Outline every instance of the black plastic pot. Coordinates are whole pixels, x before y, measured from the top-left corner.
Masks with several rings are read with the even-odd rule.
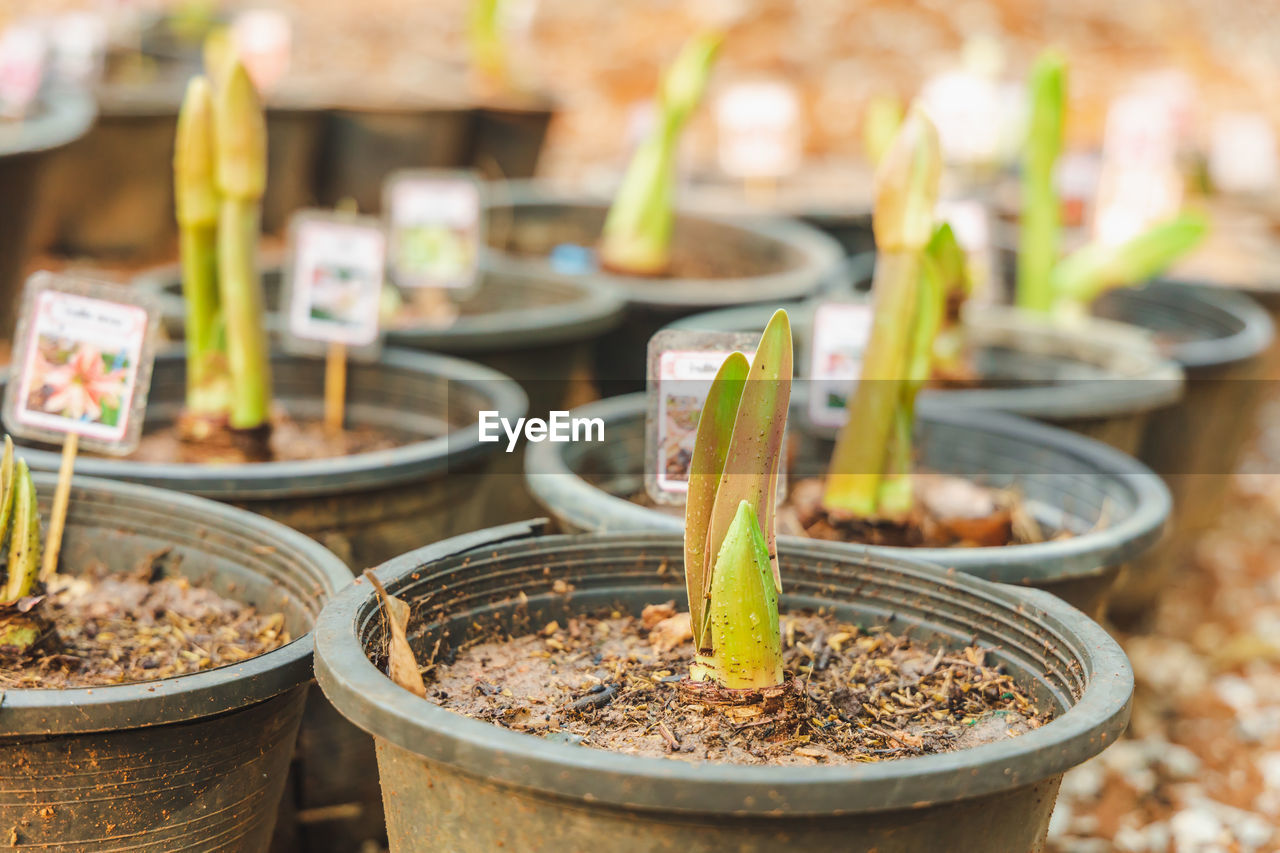
[[[592,342],[611,331],[620,320],[623,307],[621,297],[609,287],[590,286],[587,282],[531,273],[482,273],[477,291],[460,305],[460,316],[448,327],[392,326],[386,330],[386,343],[393,346],[464,356],[492,368],[520,382],[530,400],[529,411],[537,416],[566,405],[574,372],[589,369]],[[156,294],[163,308],[163,329],[171,340],[184,339],[184,301],[181,294],[180,269],[174,264],[142,273],[133,284]],[[262,277],[270,324],[277,328],[282,270],[274,261],[263,266]]]
[[[477,102],[451,96],[432,97],[417,95],[409,99],[369,100],[346,99],[328,114],[320,171],[319,198],[323,205],[332,206],[346,198],[354,198],[362,211],[373,213],[381,211],[383,187],[386,177],[395,170],[425,168],[455,169],[472,168],[491,178],[528,178],[533,176],[554,110],[552,103],[541,98],[509,102]]]
[[[50,186],[39,227],[42,244],[65,254],[79,256],[154,257],[171,252],[176,242],[172,161],[178,111],[186,85],[187,73],[170,73],[150,83],[106,84],[98,88],[99,118],[89,134],[57,155],[51,167]],[[263,230],[269,233],[282,229],[293,211],[314,203],[314,177],[322,131],[322,111],[305,103],[292,103],[276,98],[267,104],[268,176],[263,204]]]
[[[1150,548],[1160,536],[1170,509],[1170,494],[1159,478],[1139,463],[1100,442],[1014,416],[950,406],[943,400],[920,400],[915,449],[921,466],[930,471],[964,477],[987,485],[1017,488],[1032,515],[1046,528],[1071,531],[1071,538],[998,548],[895,548],[825,543],[839,553],[907,555],[993,581],[1034,586],[1054,593],[1089,614],[1099,613],[1122,566]],[[529,490],[566,531],[682,530],[682,513],[641,506],[627,499],[643,491],[645,398],[640,394],[603,400],[574,410],[575,416],[603,419],[605,443],[545,444],[530,446],[525,459]],[[795,399],[790,432],[792,477],[821,476],[830,458],[832,440],[808,429],[802,414],[804,401]]]
[[[1137,568],[1121,581],[1113,601],[1115,618],[1132,623],[1147,615],[1168,578],[1168,570],[1190,554],[1194,541],[1219,517],[1244,447],[1256,428],[1259,407],[1266,395],[1267,357],[1275,335],[1272,320],[1262,308],[1247,297],[1221,288],[1158,281],[1141,288],[1111,291],[1094,305],[1094,314],[1148,329],[1166,354],[1181,365],[1187,377],[1183,400],[1150,420],[1137,455],[1165,479],[1174,495],[1174,534],[1148,558],[1149,565]]]
[[[1137,453],[1151,415],[1177,402],[1183,391],[1182,368],[1159,355],[1148,342],[1110,324],[1083,322],[1066,326],[1050,325],[1013,309],[991,306],[972,312],[967,321],[967,339],[973,351],[973,365],[988,387],[925,389],[924,396],[946,406],[1006,412],[1053,424],[1097,439],[1126,452]],[[760,333],[777,307],[787,308],[793,325],[797,365],[807,365],[811,346],[814,302],[798,302],[783,306],[761,305],[717,310],[680,319],[668,328]]]
[[[889,625],[922,640],[956,647],[977,640],[1058,717],[1023,736],[952,753],[842,767],[806,766],[752,767],[636,757],[547,740],[457,715],[398,687],[375,665],[385,647],[379,606],[368,583],[352,585],[327,605],[317,631],[317,675],[322,688],[343,714],[376,737],[392,853],[416,851],[559,850],[671,851],[764,853],[775,850],[907,852],[1041,850],[1062,773],[1114,743],[1127,722],[1133,686],[1131,671],[1120,647],[1086,617],[1043,592],[1002,587],[887,555],[840,553],[809,543],[787,542],[781,547],[785,607],[828,607],[841,618],[866,626]],[[575,613],[615,609],[637,613],[645,604],[682,598],[682,538],[674,533],[539,538],[536,522],[480,532],[423,548],[378,568],[380,579],[418,614],[411,640],[424,660],[438,640],[446,653],[476,634],[525,620],[534,625]],[[572,587],[570,596],[554,591],[562,582]]]
[[[0,206],[0,336],[10,337],[16,320],[14,313],[23,273],[38,233],[36,226],[42,196],[49,191],[48,173],[51,161],[67,146],[86,133],[94,120],[95,108],[90,96],[78,91],[67,90],[57,92],[37,102],[30,117],[20,121],[0,121],[0,187],[4,187],[4,204]]]
[[[644,388],[646,343],[652,334],[676,318],[715,307],[801,298],[819,290],[838,272],[842,255],[837,243],[811,227],[780,219],[749,219],[740,221],[692,210],[677,211],[673,252],[678,256],[712,255],[751,270],[749,274],[720,278],[653,278],[616,275],[598,271],[567,272],[553,264],[548,255],[556,246],[568,244],[590,249],[597,243],[610,202],[561,192],[536,182],[494,182],[486,196],[489,245],[487,262],[494,271],[534,271],[607,283],[622,292],[628,306],[623,325],[597,348],[596,370],[607,395]]]
[[[518,384],[486,367],[441,355],[387,349],[378,363],[349,365],[347,423],[377,426],[404,440],[400,447],[336,459],[223,466],[142,463],[128,460],[82,457],[76,463],[78,473],[152,485],[235,504],[281,522],[325,544],[357,572],[428,539],[439,539],[484,526],[517,475],[492,476],[501,446],[479,443],[476,424],[479,410],[493,409],[512,419],[525,415],[526,399]],[[342,721],[325,702],[309,702],[300,747],[298,806],[302,810],[332,815],[323,822],[305,824],[308,851],[347,851],[382,834],[371,746],[365,737]],[[277,354],[272,357],[276,400],[289,414],[316,418],[322,415],[324,361]],[[185,359],[171,352],[156,360],[148,409],[148,426],[168,425],[178,415],[184,399]],[[59,456],[55,450],[24,447],[23,455],[35,470],[58,470]]]
[[[140,486],[78,477],[73,482],[61,564],[73,573],[96,563],[125,574],[159,558],[166,570],[267,611],[283,611],[293,642],[238,664],[157,681],[89,688],[5,690],[0,726],[0,761],[7,770],[0,782],[0,820],[6,828],[6,844],[27,849],[70,851],[264,851],[270,840],[311,675],[312,627],[325,598],[350,580],[348,571],[336,557],[312,541],[276,523],[229,506]],[[42,512],[47,512],[56,481],[52,474],[35,474]]]

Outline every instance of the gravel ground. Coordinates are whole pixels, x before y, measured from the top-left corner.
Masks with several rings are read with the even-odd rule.
[[[1109,851],[1147,851],[1151,853],[1242,853],[1280,850],[1280,636],[1280,478],[1273,474],[1244,473],[1237,475],[1231,501],[1220,523],[1201,541],[1164,596],[1150,632],[1121,638],[1136,671],[1138,690],[1129,737],[1066,776],[1050,830],[1050,853],[1105,853]],[[1274,463],[1261,467],[1256,460],[1265,450],[1273,461],[1280,437],[1272,430],[1255,453],[1252,467],[1276,471]],[[1264,421],[1276,424],[1280,405],[1272,405]]]

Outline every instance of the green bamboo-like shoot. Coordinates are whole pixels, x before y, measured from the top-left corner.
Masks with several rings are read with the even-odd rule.
[[[217,246],[219,289],[226,329],[228,360],[232,382],[230,424],[234,429],[251,430],[266,426],[270,407],[271,383],[262,291],[256,263],[256,249],[259,229],[260,207],[266,179],[266,141],[265,118],[258,94],[242,64],[235,61],[224,84],[215,94],[216,181],[220,197]]]
[[[879,164],[892,143],[900,128],[904,117],[904,108],[900,99],[890,94],[878,94],[869,99],[864,112],[862,131],[864,151],[869,162],[875,167]]]
[[[502,0],[471,0],[468,17],[468,37],[472,66],[481,79],[500,91],[510,89],[510,70],[501,25]]]
[[[229,405],[229,386],[221,330],[220,302],[217,272],[217,231],[219,199],[215,181],[213,107],[212,90],[206,78],[197,76],[189,82],[178,120],[174,159],[176,218],[179,226],[183,292],[186,307],[187,409],[192,414],[211,417],[225,416]]]
[[[790,396],[793,351],[789,320],[784,311],[777,311],[768,324],[749,367],[741,354],[733,354],[721,367],[702,410],[690,471],[690,489],[686,512],[686,584],[697,657],[693,671],[695,678],[710,678],[725,687],[763,687],[782,682],[776,598],[781,589],[775,546],[775,523],[779,468]]]
[[[12,515],[7,521],[12,523],[4,529],[9,533],[9,553],[5,586],[4,603],[14,603],[31,594],[35,587],[41,563],[41,532],[35,487],[25,460],[18,459],[8,493],[3,498],[5,504],[12,502]],[[7,458],[12,456],[12,444],[7,442],[5,454]]]
[[[708,572],[712,562],[712,553],[707,551],[709,530],[717,492],[723,472],[744,386],[751,366],[743,353],[734,352],[722,363],[702,408],[695,437],[695,450],[690,463],[686,505],[685,548],[686,583],[692,625],[695,632],[695,643],[700,647],[706,628],[704,603]]]
[[[652,132],[635,151],[604,224],[600,253],[602,262],[608,269],[638,275],[659,275],[668,268],[674,223],[675,168],[681,131],[702,97],[711,69],[723,38],[717,31],[693,36],[664,75],[658,94],[658,119]]]
[[[1038,312],[1049,312],[1053,308],[1052,271],[1058,260],[1060,219],[1060,204],[1054,181],[1054,169],[1063,145],[1066,90],[1066,64],[1062,54],[1051,50],[1041,54],[1032,71],[1030,83],[1031,116],[1028,139],[1023,161],[1022,194],[1017,280],[1017,302],[1021,307]]]
[[[709,633],[713,653],[700,659],[708,677],[723,687],[736,689],[769,687],[783,683],[783,670],[778,603],[769,551],[755,511],[749,501],[743,500],[739,504],[717,555],[709,605]]]
[[[230,29],[224,26],[218,26],[208,32],[203,43],[202,57],[205,74],[214,88],[220,88],[225,84],[236,58],[236,50]]]
[[[1094,242],[1076,251],[1058,263],[1053,272],[1053,290],[1058,306],[1087,304],[1108,289],[1146,280],[1162,271],[1178,258],[1196,246],[1207,234],[1209,226],[1207,219],[1199,212],[1186,212],[1122,243],[1113,245]]]
[[[908,438],[899,421],[897,439],[893,439],[896,419],[911,412],[901,413],[919,314],[923,254],[933,234],[933,212],[937,202],[942,163],[937,129],[917,107],[912,109],[878,170],[873,224],[878,250],[873,286],[873,323],[858,385],[848,404],[849,420],[839,433],[826,481],[823,504],[833,514],[867,518],[878,518],[882,480],[890,466],[889,449],[892,439],[900,442]],[[893,451],[900,464],[910,446]]]

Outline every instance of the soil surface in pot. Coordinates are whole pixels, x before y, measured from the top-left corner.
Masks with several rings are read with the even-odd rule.
[[[737,245],[725,240],[708,240],[673,241],[671,263],[666,272],[648,276],[614,270],[609,272],[641,278],[670,279],[726,279],[747,278],[783,272],[788,266],[774,251],[753,250],[743,242]],[[517,256],[545,258],[560,246],[570,246],[594,250],[600,240],[599,231],[580,222],[560,220],[552,221],[538,220],[517,224],[513,234],[505,241],[490,240],[491,244]]]
[[[50,581],[46,596],[35,606],[53,631],[40,644],[37,651],[21,660],[0,663],[0,688],[72,688],[135,683],[171,677],[236,663],[278,648],[291,640],[282,613],[260,613],[248,604],[225,598],[182,577],[164,575],[168,551],[158,553],[131,574],[110,573],[98,565],[79,575],[57,575]]]
[[[1048,539],[1070,537],[1065,531],[1047,533],[1026,508],[1016,491],[990,488],[962,478],[918,472],[912,477],[917,498],[915,511],[905,520],[868,520],[829,513],[821,504],[825,480],[819,478],[805,478],[795,483],[786,502],[778,510],[778,532],[825,540],[902,547],[994,547],[1042,542]]]
[[[911,517],[901,522],[833,518],[820,505],[824,483],[822,478],[805,478],[794,481],[787,500],[777,509],[777,533],[833,541],[901,547],[997,547],[1006,545],[1029,544],[1072,537],[1072,532],[1064,530],[1046,530],[1027,509],[1017,491],[987,487],[962,478],[930,473],[913,474],[918,507]],[[646,492],[631,496],[631,502],[682,517],[685,508],[677,506],[658,506]]]
[[[334,458],[394,448],[404,443],[387,431],[367,425],[357,425],[336,433],[329,433],[321,421],[292,419],[281,415],[274,419],[270,441],[272,461],[301,461]],[[222,443],[203,443],[184,440],[176,426],[168,426],[145,433],[137,450],[126,459],[149,463],[224,464],[245,463],[251,461],[242,450]]]
[[[575,618],[514,639],[502,637],[470,645],[449,661],[428,668],[427,699],[467,716],[555,740],[635,755],[758,765],[847,764],[954,751],[1020,734],[1042,725],[1050,718],[981,648],[947,649],[875,628],[864,630],[822,613],[796,612],[782,615],[785,666],[790,680],[776,694],[741,704],[725,703],[717,688],[691,684],[686,675],[694,654],[687,617],[669,603],[647,607],[640,618],[618,614]]]

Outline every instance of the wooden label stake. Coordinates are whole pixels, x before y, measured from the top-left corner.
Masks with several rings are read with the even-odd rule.
[[[75,461],[78,451],[79,437],[77,433],[71,432],[65,434],[58,477],[51,512],[49,532],[40,577],[42,581],[51,578],[57,570],[68,507]]]
[[[326,360],[325,381],[325,428],[328,433],[335,435],[342,433],[345,422],[345,407],[347,363],[346,344],[339,342],[331,342],[328,347]]]

